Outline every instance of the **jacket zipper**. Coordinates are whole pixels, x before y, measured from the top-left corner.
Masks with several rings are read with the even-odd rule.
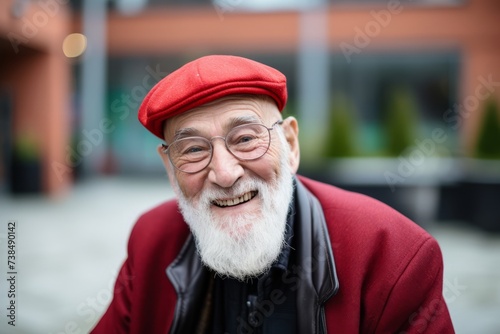
[[[327,333],[326,328],[326,318],[324,308],[322,305],[319,310],[319,317],[318,322],[319,326],[318,330],[318,334],[325,334]]]

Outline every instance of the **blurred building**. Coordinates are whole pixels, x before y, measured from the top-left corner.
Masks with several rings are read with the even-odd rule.
[[[10,187],[20,191],[44,191],[48,193],[55,193],[67,187],[69,178],[59,178],[50,166],[55,161],[64,161],[65,149],[70,137],[70,125],[72,86],[71,65],[62,52],[62,44],[71,27],[71,16],[66,5],[61,5],[62,1],[43,1],[37,2],[13,0],[2,0],[0,4],[0,192],[7,192]],[[12,181],[17,175],[18,181]]]
[[[73,175],[100,173],[163,173],[155,149],[160,141],[142,129],[136,118],[137,108],[144,95],[158,80],[184,63],[202,55],[220,53],[246,56],[278,68],[288,76],[290,101],[287,112],[296,115],[303,126],[304,165],[322,152],[330,130],[328,124],[337,107],[337,101],[344,101],[349,120],[343,120],[355,135],[353,149],[343,154],[357,156],[387,156],[387,109],[396,95],[406,96],[407,109],[415,111],[408,118],[410,138],[432,139],[436,129],[443,130],[446,138],[432,155],[455,157],[473,155],[485,103],[490,95],[500,99],[500,2],[492,0],[443,0],[276,1],[218,0],[211,1],[115,0],[94,8],[84,1],[72,1],[69,9],[64,0],[17,1],[9,0],[0,5],[0,36],[2,57],[0,83],[2,164],[0,171],[0,182],[6,190],[10,157],[17,138],[27,136],[35,141],[42,162],[43,190],[48,193],[57,193],[70,183]],[[88,54],[100,49],[95,58],[82,56],[68,59],[61,50],[66,34],[88,32]],[[28,36],[27,22],[31,22],[38,31]],[[105,14],[103,26],[92,10]],[[19,42],[12,42],[12,32],[22,37]],[[43,25],[41,12],[50,18]],[[104,80],[103,89],[99,88],[100,77]]]

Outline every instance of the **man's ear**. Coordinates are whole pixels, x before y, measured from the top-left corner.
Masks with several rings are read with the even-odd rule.
[[[283,121],[282,128],[283,128],[286,140],[290,148],[289,159],[289,163],[293,173],[295,174],[298,170],[300,159],[300,152],[298,136],[299,129],[298,128],[298,122],[293,116],[289,116]]]

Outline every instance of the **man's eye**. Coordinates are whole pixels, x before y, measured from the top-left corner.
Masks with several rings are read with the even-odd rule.
[[[190,154],[194,154],[202,152],[206,150],[207,149],[199,146],[193,146],[184,149],[182,154],[188,155]]]
[[[246,144],[256,139],[256,136],[252,135],[242,135],[237,137],[236,137],[231,141],[233,145],[242,144]]]
[[[243,143],[251,141],[255,139],[255,137],[253,136],[251,136],[247,135],[249,136],[244,136],[240,137],[240,140],[239,138],[238,142]]]

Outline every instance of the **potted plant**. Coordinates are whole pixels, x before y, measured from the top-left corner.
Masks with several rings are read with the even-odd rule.
[[[10,189],[13,194],[40,193],[41,189],[42,177],[41,157],[37,141],[30,135],[22,135],[15,138],[12,151],[10,177]]]
[[[472,223],[481,228],[489,231],[500,232],[500,210],[499,206],[500,192],[500,112],[496,100],[490,98],[485,105],[479,130],[474,152],[474,159],[468,160],[466,178],[464,181],[464,186],[468,195],[467,205],[470,209],[471,215],[468,217]]]
[[[345,158],[354,156],[356,152],[355,145],[356,128],[355,123],[354,110],[350,103],[344,96],[338,95],[332,102],[328,131],[325,142],[324,156],[327,158]]]
[[[486,103],[480,130],[476,146],[475,153],[476,157],[482,159],[490,159],[496,160],[500,159],[500,118],[498,105],[494,99],[490,98]]]
[[[390,89],[383,113],[385,140],[385,150],[388,155],[395,157],[399,156],[409,147],[413,145],[417,134],[418,114],[415,103],[412,96],[408,90],[403,88],[397,88]]]

